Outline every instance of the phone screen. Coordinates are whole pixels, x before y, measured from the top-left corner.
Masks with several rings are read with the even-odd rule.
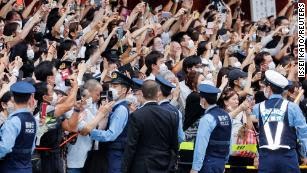
[[[64,71],[63,69],[61,73],[62,79],[62,80],[66,80],[70,75],[70,70],[68,69],[64,69]]]
[[[45,119],[47,114],[46,110],[47,112],[47,103],[42,103],[41,112],[40,117],[41,119]]]

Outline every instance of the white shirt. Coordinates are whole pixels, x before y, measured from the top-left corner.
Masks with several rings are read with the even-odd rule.
[[[70,144],[68,145],[67,162],[67,167],[70,168],[83,168],[86,160],[88,151],[90,151],[92,146],[92,141],[89,135],[85,136],[83,136],[79,134],[77,138],[77,140],[75,144]],[[97,111],[97,107],[96,103],[92,103],[92,105],[91,105],[82,112],[80,114],[81,118],[78,123],[78,131],[81,131],[87,123],[93,120],[96,115]]]
[[[155,80],[155,75],[154,75],[151,73],[145,80],[145,81],[148,80]]]
[[[185,108],[186,103],[186,99],[188,96],[192,91],[187,85],[186,87],[185,81],[181,81],[179,84],[180,89],[180,93],[179,102],[181,109],[179,110],[184,110]]]

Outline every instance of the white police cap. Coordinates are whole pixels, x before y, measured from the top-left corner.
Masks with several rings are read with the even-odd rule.
[[[286,87],[289,85],[289,82],[286,77],[285,77],[281,74],[273,70],[268,70],[265,72],[265,76],[266,80],[272,84],[284,89]]]

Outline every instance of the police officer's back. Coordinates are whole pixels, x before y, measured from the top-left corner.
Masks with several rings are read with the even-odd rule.
[[[194,152],[192,168],[191,173],[201,172],[202,173],[223,173],[224,169],[229,153],[230,148],[231,126],[231,120],[229,114],[221,108],[216,105],[217,99],[217,95],[220,91],[219,89],[213,86],[206,84],[200,84],[199,89],[201,98],[200,102],[203,108],[206,109],[204,116],[200,120],[196,140]]]
[[[298,105],[292,102],[283,99],[281,95],[288,84],[288,80],[282,75],[275,71],[269,70],[265,72],[266,88],[266,92],[271,93],[269,99],[254,106],[253,113],[259,120],[259,172],[262,173],[270,172],[275,173],[296,173],[300,172],[298,162],[298,157],[296,152],[297,138],[300,140],[301,148],[300,152],[306,163],[307,149],[307,127],[305,119]]]
[[[178,140],[177,136],[178,132],[178,116],[174,112],[168,111],[158,105],[157,100],[159,85],[154,81],[148,80],[144,82],[142,89],[143,96],[145,100],[144,106],[137,110],[130,115],[130,120],[128,126],[128,139],[124,154],[123,163],[123,173],[143,173],[147,172],[164,173],[173,172],[178,148]]]
[[[0,133],[0,158],[2,159],[0,162],[0,173],[32,173],[31,155],[33,150],[37,124],[30,110],[34,105],[34,95],[35,89],[32,84],[25,82],[18,82],[12,85],[10,90],[12,93],[15,104],[15,110],[9,117],[6,121],[1,128]]]

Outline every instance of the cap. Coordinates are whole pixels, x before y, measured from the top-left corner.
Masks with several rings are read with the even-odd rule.
[[[59,67],[58,68],[62,70],[69,68],[72,66],[72,62],[70,61],[64,60],[59,63]]]
[[[144,82],[143,80],[136,78],[132,78],[133,83],[134,85],[133,84],[133,89],[141,89],[142,86]]]
[[[219,89],[214,86],[207,84],[200,84],[198,87],[199,91],[201,96],[203,96],[207,94],[217,94],[221,92],[220,89]]]
[[[133,86],[133,82],[130,78],[123,74],[119,72],[115,71],[116,72],[112,72],[111,76],[112,80],[111,79],[110,83],[115,84],[120,84],[125,85],[129,87]]]
[[[175,86],[167,80],[161,76],[159,75],[157,76],[156,76],[155,80],[160,84],[165,87],[169,89],[175,88],[177,86]]]
[[[281,74],[273,70],[267,70],[265,73],[265,77],[268,82],[278,87],[283,88],[283,89],[289,85],[289,81]]]
[[[244,78],[248,76],[246,72],[245,72],[240,69],[234,69],[230,71],[228,75],[229,79],[232,80],[237,80],[239,78]]]
[[[36,90],[35,89],[33,85],[28,82],[22,81],[18,82],[17,82],[10,87],[10,91],[15,93],[26,94],[30,94],[35,93]]]

